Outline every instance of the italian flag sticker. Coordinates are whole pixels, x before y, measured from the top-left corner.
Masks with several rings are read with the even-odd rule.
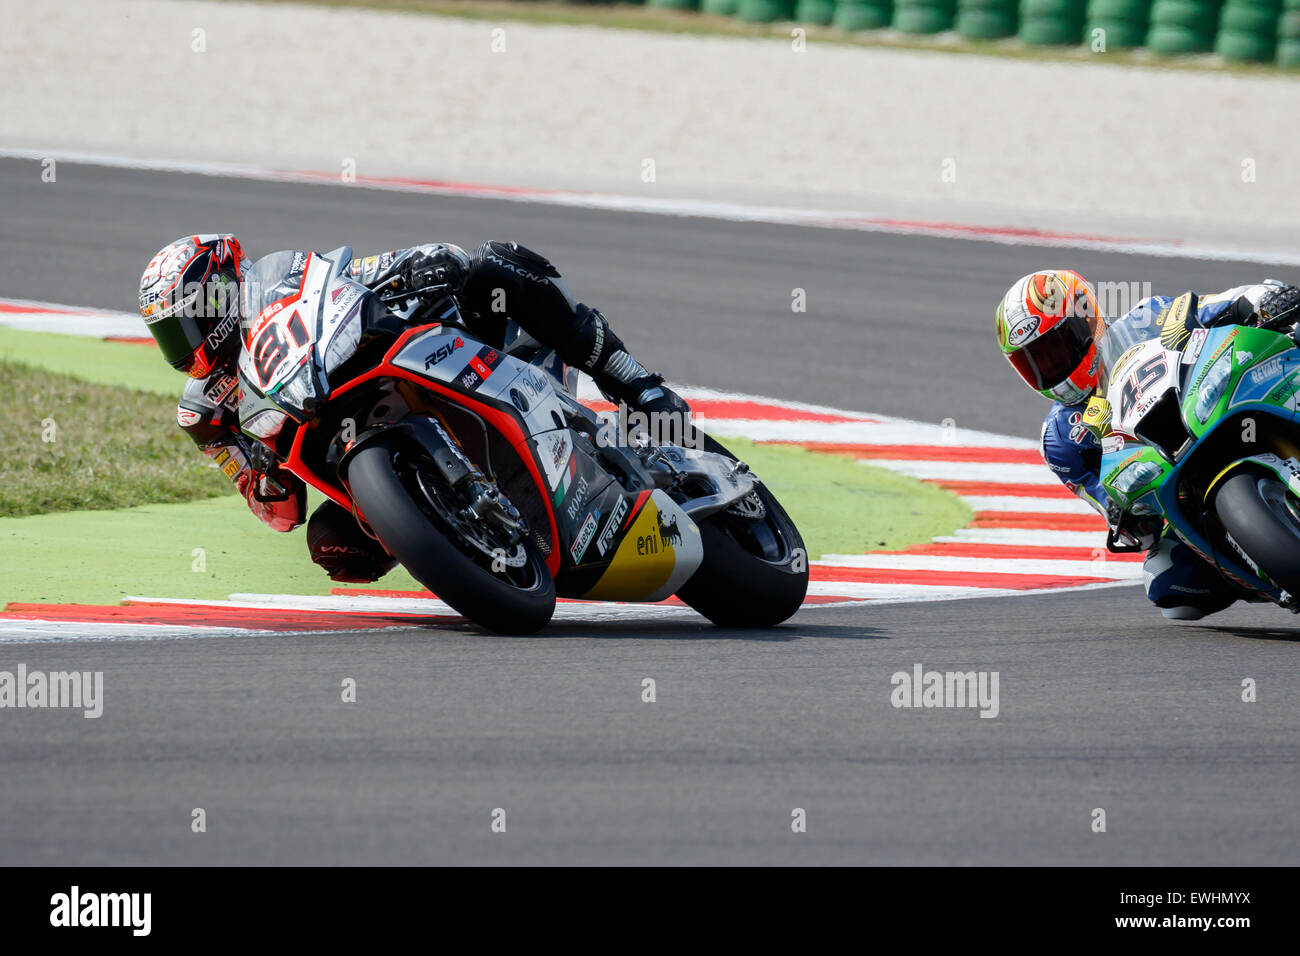
[[[567,467],[562,474],[558,485],[554,493],[553,501],[557,507],[562,504],[568,493],[577,470],[577,454],[571,454]]]

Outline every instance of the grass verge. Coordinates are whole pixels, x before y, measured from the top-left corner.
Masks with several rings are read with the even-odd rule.
[[[734,455],[747,462],[778,498],[800,530],[811,556],[899,549],[947,534],[968,523],[974,514],[960,497],[943,489],[897,473],[864,464],[848,456],[827,454],[792,446],[759,444],[743,439],[726,437],[724,443]]]
[[[161,395],[90,382],[0,357],[0,398],[7,412],[0,419],[0,446],[7,452],[0,459],[0,517],[124,508],[143,504],[186,501],[230,493],[231,484],[196,451],[194,443],[175,426],[175,402]]]
[[[175,403],[185,383],[185,376],[169,367],[153,345],[105,341],[93,337],[0,328],[0,359],[38,367],[88,382],[139,390],[169,397],[172,402],[165,421],[175,423]]]

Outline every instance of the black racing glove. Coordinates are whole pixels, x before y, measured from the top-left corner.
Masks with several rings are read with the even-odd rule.
[[[1261,325],[1277,328],[1295,324],[1300,318],[1300,288],[1293,285],[1284,285],[1270,280],[1267,284],[1275,287],[1261,298],[1257,310]]]
[[[458,290],[465,274],[465,268],[459,258],[449,251],[432,254],[418,253],[410,257],[401,267],[406,290],[409,294],[439,292],[454,292]]]
[[[274,453],[268,446],[259,441],[253,441],[249,447],[248,460],[253,472],[247,494],[254,500],[265,503],[287,501],[294,493],[293,485],[295,478],[292,474],[281,471]]]
[[[1300,288],[1270,279],[1261,283],[1270,289],[1255,302],[1245,295],[1241,296],[1214,322],[1210,323],[1211,327],[1231,324],[1278,329],[1293,326],[1300,318]]]
[[[1135,515],[1124,510],[1114,501],[1107,501],[1107,519],[1109,527],[1109,533],[1107,542],[1108,550],[1119,553],[1138,551],[1148,551],[1155,547],[1163,530],[1163,520],[1157,516]]]

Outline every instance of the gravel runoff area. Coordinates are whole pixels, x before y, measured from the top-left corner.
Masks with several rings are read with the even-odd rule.
[[[921,219],[1286,249],[1295,235],[1286,222],[1300,189],[1291,125],[1300,82],[1292,78],[818,45],[796,53],[785,40],[672,35],[300,6],[178,0],[0,0],[0,147],[99,151],[166,159],[201,159],[341,171],[350,160],[360,175],[401,175],[497,184],[831,208]]]

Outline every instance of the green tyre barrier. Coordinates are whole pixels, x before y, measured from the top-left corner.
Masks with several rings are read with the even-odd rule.
[[[1218,28],[1218,4],[1203,2],[1203,0],[1157,0],[1152,9],[1151,21],[1152,27],[1171,27],[1187,29],[1206,35],[1211,41]]]
[[[1028,44],[1039,46],[1066,45],[1079,45],[1083,38],[1082,22],[1056,19],[1022,19],[1018,32],[1019,39]]]
[[[993,39],[1015,35],[1017,28],[1017,17],[1015,13],[986,9],[963,9],[958,10],[954,25],[956,32],[961,36],[974,39]]]
[[[736,12],[739,19],[749,22],[769,22],[789,20],[793,20],[795,0],[740,0]]]
[[[730,16],[734,16],[737,11],[739,0],[701,0],[700,8],[701,12],[717,15]]]
[[[836,5],[834,0],[798,0],[794,13],[794,17],[797,21],[822,25],[827,25],[832,22]]]
[[[653,7],[680,10],[696,10],[699,5],[699,0],[646,0],[646,5]],[[634,2],[634,0],[621,0],[625,3],[630,2]]]
[[[1278,43],[1276,61],[1279,66],[1290,68],[1300,67],[1300,40],[1292,39],[1287,39]]]
[[[1146,46],[1153,52],[1164,55],[1177,55],[1210,52],[1213,48],[1213,36],[1201,32],[1178,26],[1153,26],[1148,34]]]
[[[1150,0],[1090,0],[1086,9],[1088,18],[1097,21],[1105,20],[1147,24],[1150,18],[1151,6]]]
[[[1076,21],[1080,23],[1085,19],[1086,0],[1021,0],[1019,7],[1020,16],[1024,19],[1056,19]]]
[[[845,31],[856,31],[878,29],[888,27],[892,21],[893,7],[892,0],[838,0],[835,7],[833,22],[836,27]]]
[[[895,30],[911,34],[932,34],[941,32],[950,28],[954,20],[954,12],[950,9],[936,6],[900,5],[895,8],[892,25]]]
[[[1236,0],[1224,6],[1219,22],[1219,33],[1225,32],[1249,34],[1261,37],[1275,37],[1279,12],[1274,8],[1244,5]]]
[[[1275,59],[1276,45],[1274,37],[1230,31],[1220,31],[1215,41],[1214,51],[1227,60],[1237,62],[1267,62]]]
[[[1145,43],[1148,31],[1145,24],[1119,20],[1088,21],[1084,26],[1083,43],[1090,45],[1094,43],[1094,31],[1099,29],[1104,31],[1105,50],[1111,50],[1141,47]]]

